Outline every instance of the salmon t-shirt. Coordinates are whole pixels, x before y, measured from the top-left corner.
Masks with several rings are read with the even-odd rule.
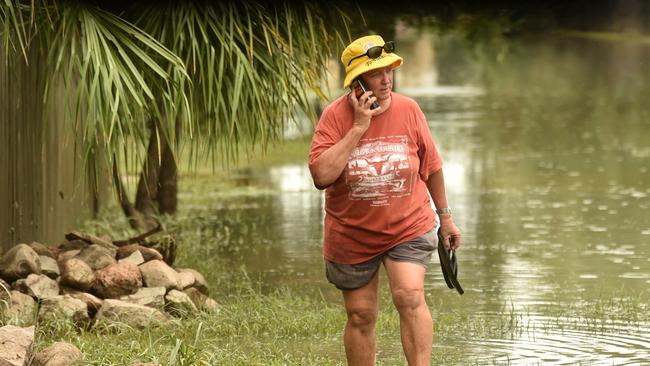
[[[368,128],[349,157],[347,164],[339,178],[325,189],[324,257],[333,262],[345,264],[361,263],[385,252],[396,245],[421,235],[435,227],[435,217],[425,182],[431,174],[442,168],[442,160],[432,139],[425,116],[414,100],[393,92],[391,104],[385,111],[373,117]],[[311,144],[309,165],[311,169],[322,153],[341,140],[353,125],[354,111],[344,94],[326,107],[316,128]]]

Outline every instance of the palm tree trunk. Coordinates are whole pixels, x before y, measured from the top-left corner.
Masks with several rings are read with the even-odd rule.
[[[150,230],[156,226],[156,218],[157,210],[155,206],[155,199],[158,194],[159,182],[161,163],[161,149],[164,139],[162,135],[159,136],[155,121],[151,121],[150,126],[151,131],[146,159],[140,177],[136,194],[135,209],[143,215],[144,219],[144,225],[141,229]]]
[[[176,162],[168,143],[166,140],[161,140],[162,148],[162,161],[160,167],[158,193],[156,197],[160,214],[175,214],[177,209],[178,177]],[[175,127],[176,137],[178,139],[180,132],[180,122],[177,118]]]
[[[176,163],[168,143],[164,136],[159,135],[155,122],[151,120],[150,125],[151,132],[148,144],[147,154],[139,180],[136,194],[135,205],[132,205],[125,192],[124,186],[118,172],[116,160],[114,161],[113,174],[115,187],[122,210],[129,219],[130,226],[135,229],[151,230],[160,224],[156,217],[159,214],[172,214],[176,212],[177,206],[178,176]],[[177,123],[177,131],[181,124]]]
[[[124,213],[127,217],[129,221],[130,226],[134,229],[139,229],[145,227],[145,222],[144,217],[132,204],[126,194],[126,191],[118,171],[116,157],[114,157],[113,162],[113,181],[120,205]]]
[[[177,209],[177,200],[178,184],[177,167],[176,163],[169,147],[166,143],[163,151],[162,162],[160,168],[158,194],[157,195],[157,200],[160,214],[174,214]]]

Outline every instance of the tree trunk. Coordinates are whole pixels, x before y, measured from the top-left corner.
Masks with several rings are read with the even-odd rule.
[[[178,185],[177,166],[175,160],[168,145],[166,143],[163,151],[162,162],[160,169],[160,175],[157,199],[160,214],[174,214],[177,209],[177,199]]]
[[[127,217],[129,221],[130,226],[134,229],[139,229],[145,227],[145,222],[144,217],[131,203],[127,195],[122,181],[118,171],[117,164],[117,159],[118,158],[114,157],[113,164],[113,179],[114,185],[118,198],[121,207],[124,213]]]
[[[130,224],[134,229],[153,230],[159,223],[156,217],[159,214],[175,214],[177,207],[178,177],[176,163],[166,138],[158,133],[155,121],[150,121],[150,128],[151,132],[149,140],[147,154],[139,180],[136,194],[135,207],[130,203],[121,180],[118,174],[116,162],[114,164],[114,182],[122,210],[129,219]],[[175,128],[178,132],[180,125],[178,121]]]
[[[155,198],[158,193],[159,181],[161,162],[161,144],[164,138],[157,133],[157,128],[155,122],[151,120],[150,127],[151,131],[146,159],[140,177],[136,194],[135,209],[143,215],[144,219],[144,226],[140,229],[150,230],[156,227],[157,222],[155,218],[157,214],[157,209],[155,206]]]
[[[160,169],[159,180],[158,193],[156,197],[160,214],[175,214],[177,209],[178,178],[177,169],[177,165],[168,142],[166,140],[162,140],[162,160]],[[175,126],[176,138],[178,138],[180,133],[180,122],[177,118]]]

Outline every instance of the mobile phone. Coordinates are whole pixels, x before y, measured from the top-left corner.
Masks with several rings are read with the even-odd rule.
[[[361,78],[358,78],[354,80],[350,86],[351,91],[354,92],[357,99],[361,97],[368,89]],[[379,107],[379,104],[377,100],[376,100],[371,104],[370,108],[371,110],[375,109]]]

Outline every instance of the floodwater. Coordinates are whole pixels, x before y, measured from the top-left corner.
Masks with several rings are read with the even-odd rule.
[[[397,74],[399,91],[415,98],[422,107],[445,163],[448,198],[464,240],[459,256],[459,278],[467,293],[461,297],[445,287],[436,257],[426,274],[427,298],[485,321],[511,311],[519,325],[518,331],[499,334],[477,332],[475,337],[438,336],[435,347],[454,347],[472,362],[531,364],[635,365],[650,362],[650,320],[638,316],[649,313],[647,304],[638,302],[650,296],[650,95],[650,46],[624,41],[613,42],[556,35],[541,38],[506,42],[507,48],[474,52],[457,39],[433,39],[433,61],[420,70],[426,83],[407,80],[418,71],[407,68],[408,60],[418,56],[404,47],[405,66]],[[270,287],[281,284],[299,288],[320,288],[326,298],[338,303],[338,294],[325,280],[321,253],[323,193],[313,188],[306,161],[302,164],[281,164],[262,170],[241,172],[246,183],[265,188],[267,193],[217,197],[223,208],[214,216],[231,223],[228,235],[243,244],[230,254],[234,265],[244,266],[249,274]]]

